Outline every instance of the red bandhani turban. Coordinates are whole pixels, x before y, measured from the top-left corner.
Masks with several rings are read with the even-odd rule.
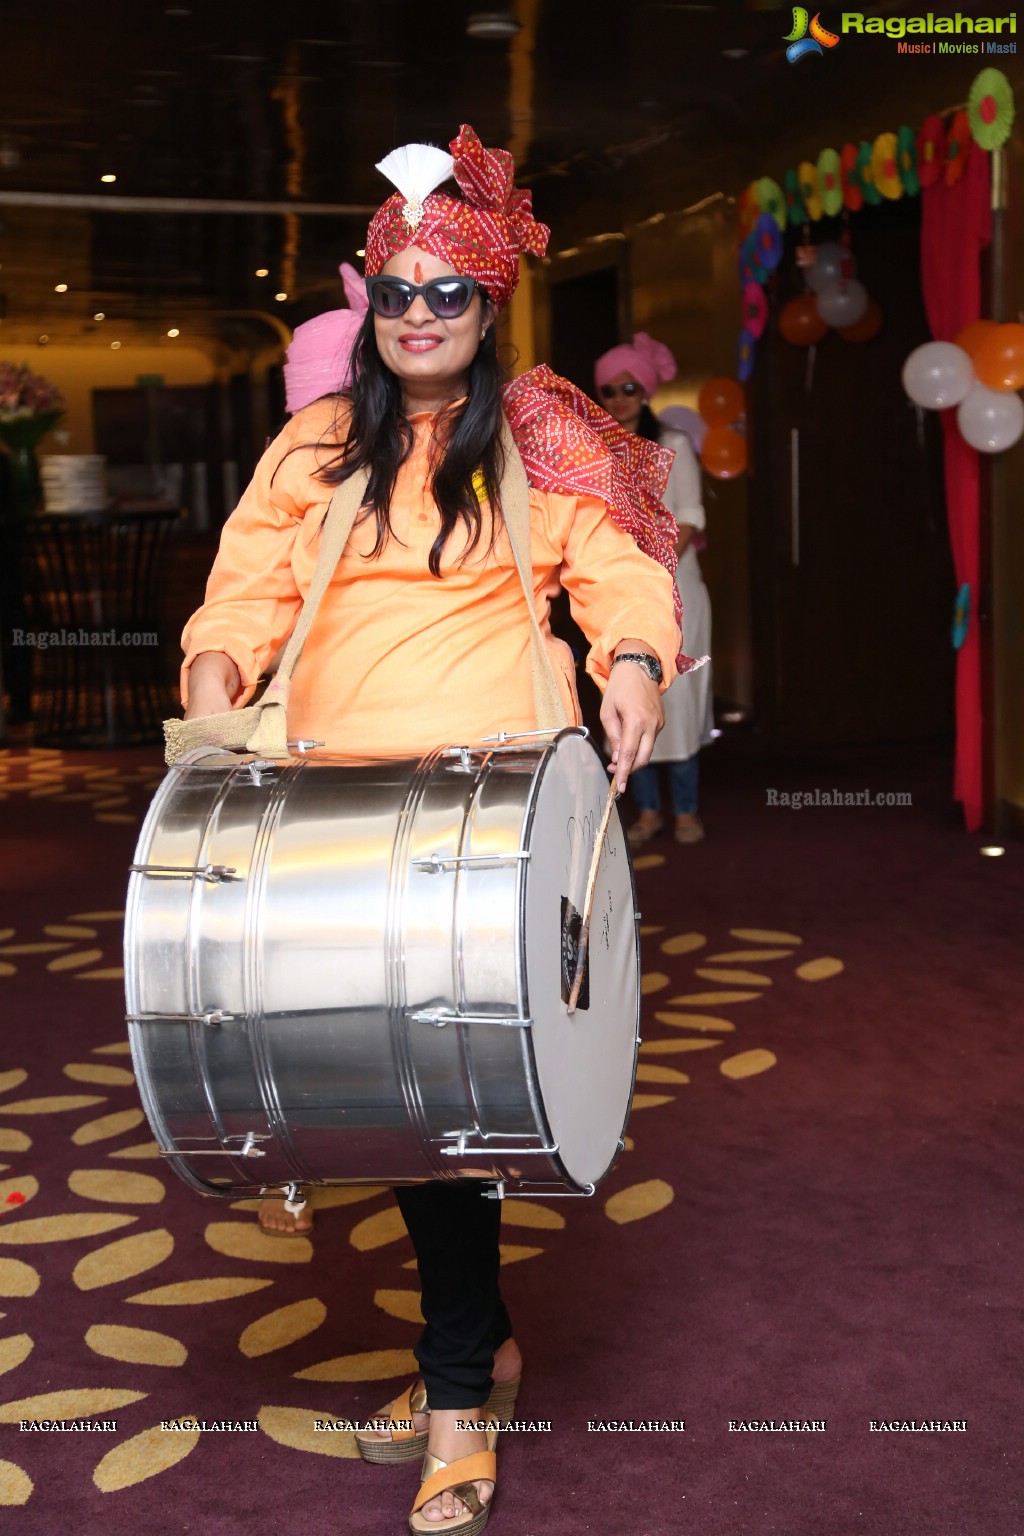
[[[460,275],[474,277],[500,310],[507,305],[519,281],[519,253],[543,255],[550,235],[548,227],[533,218],[531,193],[513,188],[514,160],[508,150],[486,150],[474,130],[465,123],[450,144],[450,156],[432,146],[410,145],[393,152],[377,167],[399,187],[373,217],[366,238],[365,275],[376,276],[391,257],[413,244],[451,265]],[[433,190],[453,175],[464,198]]]
[[[673,574],[676,568],[677,522],[661,501],[674,456],[671,451],[620,426],[617,422],[574,385],[543,364],[516,378],[503,391],[504,408],[530,484],[547,493],[590,496],[603,500],[613,521],[633,538],[639,548]],[[678,671],[685,674],[709,660],[681,655],[676,658]],[[676,619],[682,626],[682,606],[678,588],[674,586]]]

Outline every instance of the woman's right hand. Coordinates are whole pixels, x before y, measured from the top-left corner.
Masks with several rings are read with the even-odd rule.
[[[204,652],[197,657],[189,670],[188,685],[189,700],[184,719],[189,720],[199,718],[230,710],[241,687],[241,679],[236,664],[223,652]]]

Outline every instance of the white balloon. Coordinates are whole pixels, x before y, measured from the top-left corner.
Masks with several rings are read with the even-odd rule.
[[[817,307],[821,319],[836,329],[856,324],[867,311],[869,296],[863,284],[855,278],[840,282],[830,283],[817,291]]]
[[[957,409],[957,421],[962,436],[973,448],[986,453],[997,453],[1014,445],[1024,434],[1024,404],[1018,394],[991,390],[976,381]]]
[[[850,279],[856,274],[856,264],[851,249],[836,242],[823,242],[815,247],[815,263],[806,269],[806,282],[813,292],[821,293],[822,289],[835,283],[844,275]]]
[[[906,359],[902,371],[902,380],[905,391],[914,403],[925,408],[939,410],[958,405],[964,399],[974,382],[973,364],[969,355],[961,348],[949,342],[930,342],[917,347]]]

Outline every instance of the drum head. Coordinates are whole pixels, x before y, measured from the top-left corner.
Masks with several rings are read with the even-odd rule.
[[[588,876],[611,780],[594,748],[578,733],[565,733],[546,759],[536,790],[529,829],[525,906],[525,940],[528,1002],[534,1063],[544,1114],[567,1174],[580,1186],[598,1183],[614,1162],[629,1110],[637,1059],[640,983],[633,877],[620,817],[612,813],[600,861],[591,916],[587,966],[576,1012],[570,1017],[566,1003],[574,971]]]

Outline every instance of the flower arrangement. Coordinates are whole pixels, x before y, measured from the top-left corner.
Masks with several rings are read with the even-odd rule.
[[[65,401],[58,387],[40,375],[32,372],[26,364],[19,365],[9,362],[0,362],[0,439],[13,449],[35,448],[64,415]]]

